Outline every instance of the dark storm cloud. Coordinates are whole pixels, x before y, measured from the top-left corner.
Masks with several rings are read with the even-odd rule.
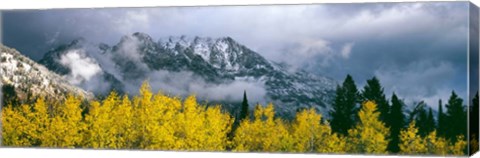
[[[394,90],[400,97],[416,101],[423,99],[432,104],[441,98],[446,100],[452,89],[466,97],[466,59],[468,24],[468,2],[427,2],[423,3],[379,3],[261,6],[187,7],[101,9],[89,9],[14,11],[4,12],[4,43],[21,51],[36,59],[41,58],[48,49],[61,43],[67,43],[74,38],[83,37],[92,42],[103,42],[114,45],[123,35],[139,31],[149,34],[156,39],[172,35],[203,36],[216,37],[229,36],[271,60],[288,63],[295,68],[304,68],[315,73],[333,77],[341,82],[347,73],[353,75],[359,87],[365,85],[365,80],[377,74],[385,88],[388,97]]]
[[[472,102],[472,101],[476,93],[478,93],[479,87],[479,33],[479,9],[474,4],[470,4],[470,8],[469,9],[470,13],[469,22],[469,52],[470,50],[469,59],[470,64],[469,77],[469,81],[470,85],[469,90],[469,102],[471,106]]]

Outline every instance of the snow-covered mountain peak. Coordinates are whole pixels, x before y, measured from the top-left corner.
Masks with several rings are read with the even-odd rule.
[[[60,99],[69,93],[81,96],[87,99],[93,99],[93,94],[72,85],[63,77],[52,72],[43,66],[24,56],[14,49],[9,48],[0,44],[1,59],[0,72],[2,86],[10,86],[14,88],[16,94],[21,98],[26,99],[25,97],[30,95],[37,96],[44,96],[56,99]]]
[[[210,99],[212,93],[218,93],[218,91],[230,91],[239,90],[239,95],[245,89],[256,87],[252,91],[258,91],[256,98],[261,98],[262,102],[273,102],[278,105],[277,109],[280,115],[293,115],[298,108],[315,107],[325,115],[327,115],[328,108],[334,95],[334,90],[337,83],[328,77],[313,75],[301,70],[297,71],[290,70],[287,66],[270,61],[258,53],[239,43],[230,37],[211,38],[207,37],[170,36],[165,38],[161,38],[154,42],[153,38],[144,33],[136,33],[122,37],[116,45],[110,46],[103,44],[97,45],[98,49],[106,53],[86,53],[92,55],[88,57],[93,59],[92,63],[98,63],[104,75],[103,79],[107,82],[117,82],[112,84],[114,89],[134,94],[141,82],[148,79],[154,87],[158,87],[168,92],[173,92],[173,95],[181,95],[195,93],[205,93],[201,99],[231,102],[232,95],[237,95],[237,93],[221,93]],[[70,73],[74,71],[61,64],[58,56],[46,55],[42,61],[48,61],[53,63],[42,63],[55,72],[65,69]],[[75,49],[75,45],[67,45],[60,49],[55,50],[66,50]],[[223,87],[221,88],[213,88],[210,93],[210,87]],[[56,57],[58,60],[50,59]],[[57,52],[50,52],[49,55]]]

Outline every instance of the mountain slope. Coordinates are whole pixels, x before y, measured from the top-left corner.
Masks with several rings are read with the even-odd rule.
[[[68,81],[39,64],[24,56],[15,50],[2,45],[0,45],[0,61],[1,59],[0,67],[1,85],[3,90],[6,87],[11,87],[12,89],[10,93],[15,93],[20,100],[25,99],[30,95],[35,96],[43,96],[54,99],[62,99],[67,93],[71,93],[75,95],[81,96],[86,99],[90,99],[93,98],[93,94],[85,91],[80,88],[71,85]],[[8,97],[3,99],[9,99]]]
[[[61,45],[56,48],[49,51],[45,55],[39,62],[50,70],[54,72],[67,78],[73,84],[81,87],[88,91],[105,94],[112,90],[123,91],[123,86],[118,79],[111,74],[107,72],[102,70],[101,67],[95,59],[91,57],[85,50],[88,44],[83,38],[73,40],[70,44]],[[90,80],[91,77],[93,80],[104,81],[109,82],[103,86],[99,87],[95,87],[89,86],[90,82],[85,82],[86,80]],[[95,51],[101,51],[102,45],[91,49],[100,49]],[[93,67],[98,69],[96,70],[87,69]],[[82,72],[83,71],[78,72],[78,69],[86,69]],[[77,72],[71,71],[73,70],[77,70]],[[72,68],[76,66],[78,68]],[[84,74],[87,73],[88,75]]]
[[[70,44],[62,46],[47,53],[40,62],[51,70],[67,76],[73,69],[60,62],[71,50],[84,49],[84,56],[100,67],[102,74],[109,74],[110,78],[107,82],[115,81],[114,88],[131,94],[135,93],[143,80],[149,80],[155,91],[159,90],[176,95],[186,95],[194,93],[202,99],[212,102],[227,103],[226,108],[235,109],[242,96],[244,89],[254,103],[264,103],[273,102],[276,106],[278,114],[284,116],[293,115],[298,109],[314,107],[326,115],[334,95],[335,81],[326,77],[313,75],[301,70],[292,71],[287,67],[268,60],[256,52],[237,42],[230,37],[216,38],[188,37],[184,36],[163,38],[155,42],[149,35],[142,33],[136,33],[122,37],[118,43],[112,46],[104,44],[87,44],[83,42],[74,41]]]

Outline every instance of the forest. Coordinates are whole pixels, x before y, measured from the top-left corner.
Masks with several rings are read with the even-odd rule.
[[[92,148],[97,149],[135,149],[189,151],[273,152],[294,153],[376,154],[429,155],[466,155],[470,146],[470,152],[478,150],[477,136],[473,135],[468,142],[467,127],[467,108],[478,108],[478,92],[473,101],[474,107],[466,107],[454,90],[444,106],[439,99],[437,117],[423,101],[416,104],[413,110],[406,112],[404,103],[395,93],[387,100],[379,80],[374,77],[368,80],[363,90],[358,90],[352,77],[348,74],[343,83],[337,86],[335,99],[332,104],[333,108],[329,113],[332,118],[326,119],[315,109],[300,109],[292,121],[275,116],[275,105],[271,104],[249,108],[246,92],[240,109],[240,115],[236,116],[222,109],[221,105],[208,105],[200,103],[194,95],[184,98],[167,95],[161,92],[153,93],[147,81],[140,87],[139,94],[131,97],[127,95],[122,96],[113,91],[102,99],[87,101],[78,96],[69,95],[62,101],[47,100],[48,96],[40,96],[33,101],[19,104],[10,103],[2,108],[2,145],[14,147]]]

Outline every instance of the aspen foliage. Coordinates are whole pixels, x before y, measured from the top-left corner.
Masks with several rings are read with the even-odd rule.
[[[434,131],[427,135],[424,139],[424,143],[427,149],[427,153],[437,155],[447,155],[448,153],[448,142],[445,138],[439,137],[438,138],[437,133],[435,129]]]
[[[70,95],[64,100],[56,102],[49,102],[43,97],[38,98],[34,103],[15,106],[5,106],[2,110],[2,142],[4,146],[27,147],[83,148],[108,149],[186,150],[191,151],[238,151],[261,152],[342,153],[385,154],[389,142],[388,138],[389,130],[383,122],[379,121],[379,113],[374,102],[368,101],[364,102],[361,109],[358,113],[358,123],[348,131],[348,136],[340,135],[332,131],[330,123],[322,119],[322,115],[317,113],[314,109],[306,109],[297,113],[294,120],[288,121],[275,117],[274,104],[269,104],[265,107],[257,104],[253,112],[253,119],[247,118],[243,119],[231,137],[226,136],[231,132],[234,120],[232,116],[223,110],[220,105],[204,105],[198,102],[194,94],[185,98],[168,96],[160,92],[154,94],[146,81],[139,89],[139,94],[132,97],[120,95],[112,91],[106,98],[83,103],[81,98]],[[420,136],[413,120],[409,126],[401,131],[399,145],[401,154],[452,155],[464,155],[468,144],[464,136],[460,135],[456,137],[457,142],[450,142],[445,138],[438,135],[436,131],[430,132],[424,138]]]
[[[415,127],[415,121],[412,121],[409,125],[407,129],[400,132],[400,153],[412,155],[413,154],[422,154],[426,153],[427,149],[423,140],[418,133],[418,128]]]
[[[479,150],[479,144],[478,139],[477,139],[475,134],[473,134],[470,141],[471,153],[475,153],[476,152]]]
[[[293,142],[292,141],[292,137],[289,133],[287,127],[284,122],[280,119],[274,119],[274,109],[273,104],[269,104],[266,108],[261,105],[257,105],[254,112],[254,119],[253,121],[246,119],[241,122],[240,127],[236,131],[233,140],[234,147],[233,151],[262,151],[273,152],[288,151],[292,149]]]
[[[124,95],[122,98],[114,109],[112,113],[112,117],[114,121],[113,123],[113,127],[115,130],[114,134],[115,134],[114,142],[115,146],[114,148],[121,148],[130,149],[135,148],[134,144],[133,143],[135,138],[135,134],[136,130],[133,127],[134,124],[132,104],[128,96]]]
[[[348,141],[351,145],[350,146],[349,151],[353,153],[363,153],[382,154],[386,154],[386,148],[388,144],[387,138],[389,134],[389,130],[383,122],[379,121],[379,117],[380,113],[377,110],[376,105],[373,101],[367,101],[362,104],[362,108],[358,114],[360,120],[358,124],[354,128],[349,130],[349,137]]]
[[[441,156],[450,155],[454,155],[459,156],[465,154],[465,150],[467,146],[467,143],[463,135],[457,136],[457,140],[455,143],[451,143],[443,137],[438,137],[436,131],[433,131],[423,138],[418,134],[418,128],[415,127],[415,121],[412,121],[407,129],[401,131],[400,140],[400,152],[403,154],[414,155],[418,154],[435,155],[443,155]]]
[[[18,130],[24,132],[25,136],[23,139],[28,139],[30,145],[35,146],[39,146],[44,141],[48,138],[49,133],[45,131],[47,131],[50,125],[49,120],[49,115],[47,111],[47,107],[45,101],[43,97],[40,97],[32,106],[28,105],[21,105],[19,112],[19,117],[22,123],[23,127],[20,127],[24,130]]]
[[[104,100],[102,102],[94,101],[90,103],[89,112],[85,117],[87,128],[85,139],[86,142],[84,142],[86,147],[95,148],[112,148],[110,149],[128,148],[129,146],[126,138],[131,137],[130,135],[132,131],[131,127],[133,123],[132,121],[131,106],[127,96],[124,97],[123,100],[118,96],[116,92],[111,92],[109,96]]]
[[[183,112],[179,114],[176,120],[180,127],[175,131],[174,135],[180,140],[178,146],[180,150],[191,150],[198,151],[202,150],[215,151],[222,151],[226,149],[227,143],[227,134],[230,130],[233,120],[228,114],[222,113],[219,106],[205,108],[205,106],[200,106],[197,102],[195,96],[190,96],[185,99],[183,106]]]
[[[189,96],[182,102],[180,98],[174,97],[169,97],[161,93],[153,94],[148,83],[144,83],[140,89],[140,96],[134,98],[134,118],[133,129],[138,129],[133,139],[138,141],[140,148],[147,149],[180,150],[209,151],[221,151],[225,150],[228,143],[227,138],[227,134],[230,130],[233,120],[228,114],[221,111],[219,106],[208,107],[197,104],[195,96]]]
[[[82,143],[83,136],[82,132],[86,129],[83,121],[82,120],[82,110],[80,106],[81,103],[81,99],[72,95],[68,95],[65,101],[63,106],[59,106],[61,111],[53,117],[51,123],[51,127],[49,132],[52,134],[50,140],[54,140],[52,141],[46,142],[45,146],[54,147],[68,148],[72,148],[81,146],[81,141]]]
[[[35,103],[33,109],[33,110],[29,116],[32,116],[31,120],[33,128],[32,130],[34,130],[31,137],[35,138],[33,144],[37,146],[42,146],[40,145],[46,144],[44,142],[48,141],[47,137],[51,137],[49,132],[48,131],[51,125],[50,118],[49,120],[50,114],[49,116],[48,110],[44,97],[40,97]],[[42,147],[46,147],[48,146],[44,146]]]
[[[336,135],[338,134],[333,134],[331,129],[329,125],[321,123],[321,115],[316,113],[314,108],[308,110],[304,110],[298,113],[297,113],[295,121],[292,126],[293,130],[292,134],[293,142],[294,142],[293,149],[294,152],[310,152],[333,153],[339,153],[345,151],[345,141],[341,138]]]
[[[167,137],[162,129],[165,126],[161,126],[163,122],[161,113],[164,107],[164,104],[154,105],[154,98],[150,86],[146,81],[141,87],[139,91],[139,96],[135,96],[133,100],[134,108],[134,128],[137,132],[135,138],[139,142],[134,142],[139,148],[146,149],[162,149],[166,145],[162,138]]]
[[[15,107],[9,106],[2,108],[2,142],[4,145],[8,145],[16,147],[32,146],[32,142],[30,140],[31,136],[28,135],[31,125],[30,121],[24,116],[22,111],[23,111],[29,107],[26,105],[22,105],[19,107]]]
[[[457,140],[453,145],[450,145],[450,150],[452,155],[465,155],[465,150],[467,146],[467,141],[465,141],[465,137],[462,135],[456,136]]]

